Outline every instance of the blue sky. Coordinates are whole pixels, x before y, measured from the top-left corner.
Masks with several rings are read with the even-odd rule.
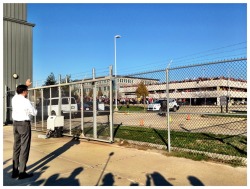
[[[117,74],[127,74],[149,70],[165,68],[172,59],[171,67],[207,62],[239,57],[246,57],[247,35],[247,4],[174,4],[167,3],[149,4],[128,4],[100,3],[94,4],[80,3],[76,4],[64,3],[48,4],[28,3],[28,22],[35,23],[36,25],[33,30],[33,81],[41,85],[52,71],[56,77],[60,74],[63,76],[70,75],[72,79],[80,79],[86,77],[91,77],[92,68],[96,69],[97,74],[102,75],[107,75],[109,66],[114,64],[114,35],[121,35],[121,38],[116,40],[117,58]]]

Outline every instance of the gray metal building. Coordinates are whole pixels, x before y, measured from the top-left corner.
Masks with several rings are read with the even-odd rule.
[[[21,3],[4,3],[3,6],[3,89],[4,93],[3,112],[3,121],[8,123],[11,119],[10,101],[12,94],[14,93],[10,91],[15,91],[16,86],[20,84],[24,84],[29,77],[32,81],[33,75],[33,40],[33,28],[35,24],[27,22],[27,4]]]

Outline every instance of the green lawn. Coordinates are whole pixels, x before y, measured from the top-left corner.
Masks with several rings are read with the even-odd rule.
[[[126,105],[122,105],[124,106],[118,106],[118,110],[122,112],[130,112],[128,111],[133,112],[140,112],[144,111],[144,107],[142,106],[133,105],[129,105],[129,107],[128,109]]]
[[[238,157],[241,158],[247,158],[247,137],[238,135],[226,135],[206,133],[196,133],[171,131],[171,147],[175,147],[181,149],[193,150],[201,152],[205,152]],[[150,143],[145,147],[150,149],[150,144],[163,145],[168,147],[168,134],[167,130],[158,129],[141,127],[119,125],[114,127],[114,140],[119,139],[126,141],[130,140],[138,142],[138,143],[143,142]],[[237,159],[233,159],[229,160],[221,158],[212,158],[204,154],[189,152],[181,150],[182,151],[172,151],[171,155],[176,156],[187,158],[195,160],[210,160],[228,163],[234,166],[246,166],[242,161]],[[99,125],[97,128],[97,133],[98,137],[109,138],[109,127],[106,125]],[[84,130],[85,135],[91,137],[93,134],[93,127],[89,127]],[[128,144],[128,141],[123,144]]]
[[[205,114],[200,116],[205,117],[227,117],[242,118],[247,118],[247,113],[238,113],[238,114],[232,113],[224,114],[226,113],[220,113],[222,114],[218,113],[220,114]],[[241,115],[237,115],[240,114],[243,114]]]
[[[183,132],[171,131],[171,146],[176,147],[194,150],[215,153],[219,154],[236,156],[241,157],[247,157],[247,137],[245,136],[218,135],[214,134],[202,133],[193,133]],[[131,140],[145,142],[162,145],[167,145],[168,141],[168,134],[166,130],[162,130],[151,128],[146,128],[125,126],[115,127],[115,133],[114,138],[121,138],[125,140]]]

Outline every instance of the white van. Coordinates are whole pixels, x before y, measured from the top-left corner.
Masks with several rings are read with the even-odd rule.
[[[78,111],[77,103],[74,97],[62,97],[61,100],[61,115],[66,115],[70,113],[70,111],[72,115],[76,115]],[[49,116],[50,115],[59,115],[59,97],[54,97],[56,98],[47,99],[46,102],[47,106],[46,108]]]

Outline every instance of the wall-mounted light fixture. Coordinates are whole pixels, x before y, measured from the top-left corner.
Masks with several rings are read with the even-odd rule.
[[[12,75],[14,79],[18,79],[19,75],[18,77],[18,74],[15,73]]]

